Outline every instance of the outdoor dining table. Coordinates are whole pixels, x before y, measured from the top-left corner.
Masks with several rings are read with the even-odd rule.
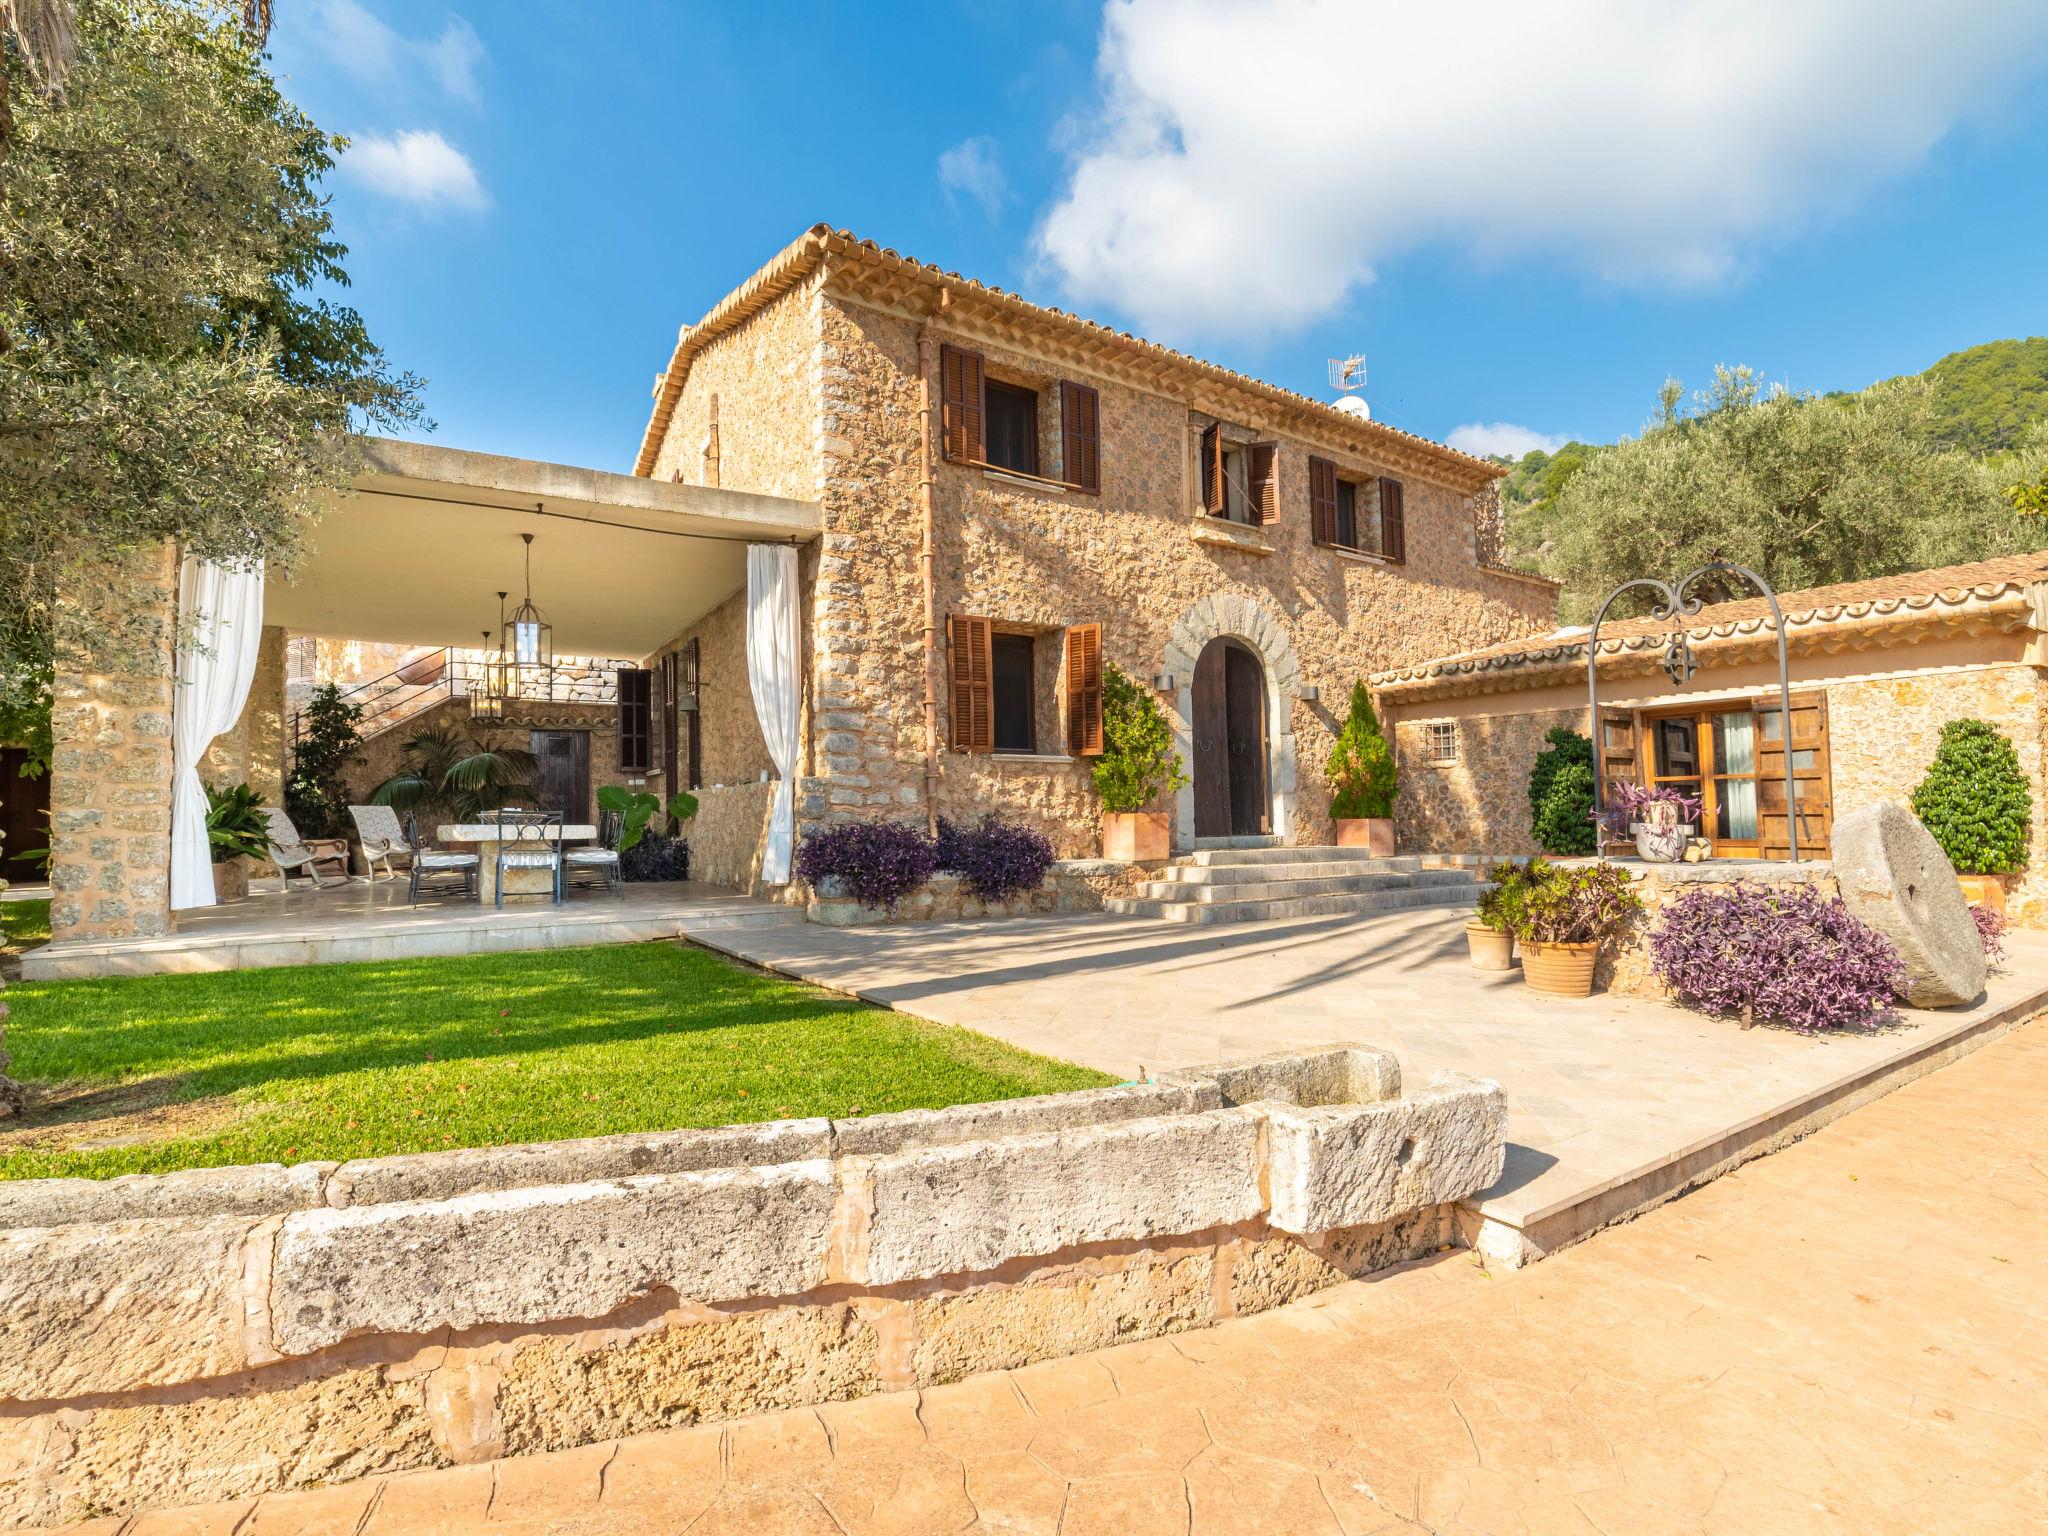
[[[479,856],[478,888],[481,904],[494,905],[497,899],[499,842],[530,843],[587,841],[597,837],[597,828],[592,824],[539,825],[510,823],[481,822],[440,824],[436,834],[442,844],[457,843],[475,845]],[[543,868],[516,868],[506,871],[506,896],[552,895],[554,885],[553,871]]]

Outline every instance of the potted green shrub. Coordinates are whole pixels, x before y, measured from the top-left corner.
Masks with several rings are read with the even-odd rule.
[[[1179,755],[1173,750],[1171,728],[1154,698],[1114,665],[1103,667],[1103,752],[1094,760],[1093,779],[1101,805],[1104,858],[1129,862],[1164,861],[1171,854],[1171,812],[1149,809],[1162,797],[1188,784]]]
[[[1613,864],[1601,863],[1567,869],[1552,867],[1532,881],[1513,928],[1522,950],[1524,980],[1534,992],[1579,999],[1591,995],[1596,965],[1602,946],[1623,935],[1643,909],[1627,872]]]
[[[252,861],[268,857],[268,824],[261,811],[262,801],[245,782],[225,789],[204,785],[208,802],[207,827],[216,902],[228,902],[246,897],[249,889],[249,866]]]
[[[1395,758],[1382,732],[1368,691],[1363,682],[1354,682],[1348,714],[1325,769],[1331,792],[1331,808],[1337,846],[1367,848],[1374,857],[1391,857],[1395,851],[1393,803],[1398,793]]]
[[[2018,872],[2026,864],[2032,817],[2031,794],[2011,740],[1983,719],[1960,719],[1945,725],[1929,772],[1912,794],[1910,806],[1948,856],[1970,902],[2003,913],[2005,893],[2002,877]]]
[[[1547,877],[1551,868],[1540,856],[1521,863],[1506,859],[1493,866],[1487,873],[1488,888],[1479,896],[1476,916],[1465,925],[1470,963],[1477,970],[1505,971],[1513,968],[1516,945],[1515,929],[1521,918],[1531,886]]]
[[[1597,851],[1598,831],[1592,820],[1594,793],[1593,754],[1590,738],[1563,726],[1550,728],[1545,737],[1548,746],[1534,758],[1528,789],[1534,839],[1541,848],[1552,855],[1587,855]]]

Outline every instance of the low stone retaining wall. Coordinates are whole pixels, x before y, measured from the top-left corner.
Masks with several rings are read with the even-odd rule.
[[[1089,1092],[843,1121],[811,1120],[324,1164],[239,1168],[113,1180],[0,1183],[0,1520],[48,1523],[564,1447],[691,1422],[949,1380],[1261,1310],[1456,1240],[1450,1206],[1496,1179],[1504,1163],[1505,1099],[1498,1085],[1446,1073],[1406,1098],[1391,1054],[1349,1046]]]
[[[809,920],[832,926],[858,926],[875,924],[1100,911],[1109,897],[1131,894],[1147,879],[1157,878],[1162,864],[1129,863],[1104,859],[1058,860],[1038,888],[1005,901],[988,902],[975,895],[958,875],[939,873],[892,909],[865,906],[834,891],[809,893],[805,904]]]
[[[752,894],[756,889],[773,790],[772,782],[700,788],[694,792],[700,809],[681,829],[690,846],[690,878]]]
[[[1840,895],[1831,862],[1818,860],[1801,862],[1720,860],[1696,863],[1646,864],[1629,861],[1613,861],[1629,872],[1645,910],[1628,942],[1603,952],[1596,975],[1596,987],[1616,993],[1662,999],[1671,996],[1652,969],[1649,937],[1669,905],[1690,892],[1704,890],[1725,894],[1740,888],[1787,891],[1812,885],[1826,898]]]

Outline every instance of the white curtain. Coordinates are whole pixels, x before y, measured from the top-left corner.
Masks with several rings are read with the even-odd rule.
[[[214,737],[233,726],[242,713],[251,685],[261,640],[264,574],[261,561],[239,570],[188,557],[182,563],[179,587],[180,638],[173,715],[174,790],[170,877],[170,908],[183,911],[215,902],[207,824],[207,802],[198,767]]]
[[[797,553],[792,546],[749,545],[747,557],[747,647],[749,679],[760,727],[777,774],[761,874],[763,883],[782,884],[790,878],[794,822],[792,777],[797,755],[800,700]]]

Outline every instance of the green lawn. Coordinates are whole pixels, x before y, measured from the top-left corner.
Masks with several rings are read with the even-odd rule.
[[[0,901],[0,948],[21,950],[41,945],[49,939],[50,900],[33,900]]]
[[[6,992],[12,1071],[39,1092],[27,1124],[0,1134],[0,1177],[101,1176],[247,1162],[328,1159],[816,1115],[846,1116],[1100,1086],[1113,1078],[1019,1050],[966,1030],[936,1026],[743,968],[707,952],[667,943],[574,950],[180,976],[16,984]]]

